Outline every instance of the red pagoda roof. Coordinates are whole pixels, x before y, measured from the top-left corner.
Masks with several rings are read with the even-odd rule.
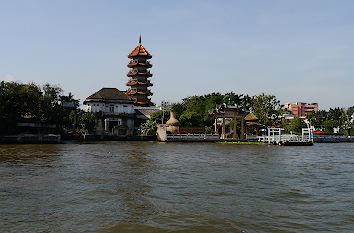
[[[151,58],[152,56],[140,43],[128,56],[128,58],[133,58],[137,56],[144,56],[148,58]]]

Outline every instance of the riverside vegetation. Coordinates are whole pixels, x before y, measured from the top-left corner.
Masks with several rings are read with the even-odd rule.
[[[75,121],[78,129],[83,132],[91,131],[93,129],[95,121],[93,115],[78,108],[79,104],[79,100],[74,98],[72,94],[64,95],[61,87],[55,85],[45,84],[41,87],[34,83],[25,84],[17,82],[8,82],[2,81],[0,84],[0,134],[10,134],[21,133],[17,126],[19,122],[37,123],[42,125],[51,124],[56,125],[55,133],[62,133],[66,130],[75,127]],[[73,108],[63,108],[63,102],[69,102],[73,103]]]
[[[18,122],[27,122],[45,124],[56,124],[56,133],[62,133],[66,130],[76,128],[81,132],[88,133],[93,131],[95,123],[95,117],[91,114],[79,109],[79,100],[74,98],[73,94],[64,95],[62,88],[56,85],[44,84],[42,87],[34,83],[30,83],[26,84],[17,82],[11,82],[1,81],[0,86],[0,134],[19,133],[16,127]],[[226,94],[214,93],[198,96],[193,96],[187,97],[178,102],[172,104],[171,109],[176,115],[182,126],[198,126],[205,127],[207,133],[212,133],[214,120],[208,111],[213,108],[218,104],[226,104],[235,106],[241,111],[248,112],[252,111],[259,119],[259,123],[267,127],[272,126],[276,126],[284,128],[286,132],[292,131],[295,133],[300,133],[302,128],[307,126],[302,119],[295,117],[292,121],[278,117],[288,112],[276,97],[277,96],[262,93],[258,95],[250,96],[246,94],[236,94],[231,92]],[[328,111],[322,110],[318,112],[311,112],[306,116],[310,123],[317,129],[321,129],[330,134],[333,133],[333,128],[340,128],[345,135],[354,135],[352,127],[352,116],[354,112],[354,106],[345,109],[337,107],[329,109]],[[138,133],[142,135],[154,134],[157,124],[168,121],[169,116],[169,112],[158,111],[152,114],[150,120],[140,126]],[[63,108],[63,102],[70,102],[74,103],[74,108]],[[232,128],[235,122],[229,122],[228,127]]]
[[[294,117],[294,119],[290,120],[279,117],[288,112],[276,97],[277,96],[262,93],[262,94],[251,96],[243,94],[236,94],[232,92],[226,94],[214,93],[198,96],[193,96],[185,98],[181,101],[171,105],[171,110],[175,112],[177,118],[180,122],[181,126],[201,126],[205,127],[207,133],[211,133],[213,129],[214,120],[212,115],[207,112],[218,104],[226,103],[235,106],[241,111],[248,112],[252,111],[259,118],[259,123],[267,127],[275,126],[284,128],[285,132],[301,133],[301,129],[308,126],[300,117]],[[305,116],[315,128],[323,130],[328,134],[333,134],[333,128],[340,128],[344,135],[354,135],[354,130],[352,129],[352,116],[354,112],[354,106],[345,109],[337,107],[331,108],[327,111],[321,110],[318,112],[311,112]],[[162,117],[165,123],[169,117],[169,111],[159,111],[152,114],[150,120],[143,125],[143,132],[148,133],[154,132],[157,124],[162,124]],[[232,130],[234,122],[230,122],[227,126]]]

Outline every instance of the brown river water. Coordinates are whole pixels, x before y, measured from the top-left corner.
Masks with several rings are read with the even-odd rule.
[[[112,142],[103,143],[44,145],[0,145],[0,232],[354,232],[354,143],[316,144],[311,147],[291,147],[210,143]]]

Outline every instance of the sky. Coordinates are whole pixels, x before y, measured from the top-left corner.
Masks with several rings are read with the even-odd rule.
[[[152,55],[152,101],[158,104],[164,101],[176,102],[188,96],[207,94],[212,92],[245,94],[252,95],[263,93],[276,95],[282,102],[318,102],[320,110],[332,107],[348,107],[354,105],[354,1],[350,0],[232,0],[186,0],[173,1],[163,0],[136,1],[102,0],[0,0],[0,80],[56,84],[82,101],[87,97],[103,87],[114,87],[126,91],[128,54],[138,45],[139,34],[142,34],[142,44]]]

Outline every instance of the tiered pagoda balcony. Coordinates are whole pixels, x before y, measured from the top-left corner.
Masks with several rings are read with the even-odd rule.
[[[154,85],[149,81],[149,80],[141,82],[138,81],[138,79],[130,79],[126,84],[126,86],[132,86],[141,85],[145,85],[149,87]]]
[[[128,95],[141,95],[150,96],[154,94],[149,90],[139,90],[136,88],[131,88],[125,93]]]
[[[144,99],[140,99],[140,100],[136,98],[132,97],[131,99],[133,100],[134,104],[138,104],[143,106],[145,105],[147,106],[151,104],[151,100],[148,98]]]
[[[149,61],[141,62],[139,62],[136,58],[135,60],[131,60],[127,65],[127,67],[132,68],[138,66],[143,66],[147,68],[151,68],[152,66],[152,65]]]
[[[140,76],[152,77],[152,73],[151,75],[150,71],[142,72],[140,72],[136,69],[131,69],[127,74],[128,77],[133,77],[141,75]]]

